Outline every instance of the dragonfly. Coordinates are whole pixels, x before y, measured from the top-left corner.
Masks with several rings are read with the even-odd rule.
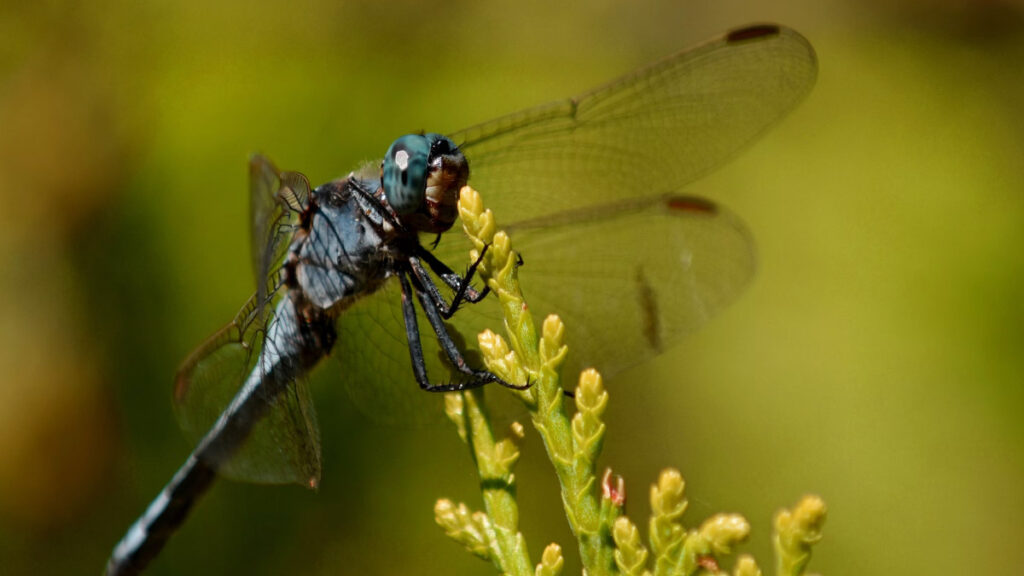
[[[472,286],[478,260],[459,275],[448,263],[465,261],[469,241],[449,231],[455,221],[459,190],[468,182],[481,191],[514,240],[530,271],[520,279],[533,307],[555,311],[564,319],[575,362],[565,370],[592,364],[608,376],[657,355],[734,300],[751,278],[755,267],[753,240],[742,220],[711,200],[682,194],[679,189],[722,165],[776,124],[804,99],[817,79],[815,50],[800,33],[777,24],[742,27],[632,72],[578,96],[527,109],[445,136],[434,133],[409,134],[396,139],[381,160],[314,188],[299,172],[281,172],[263,155],[250,159],[251,253],[257,289],[234,319],[186,358],[175,379],[174,402],[181,426],[198,441],[193,452],[116,546],[107,564],[107,575],[136,574],[154,559],[217,476],[248,481],[318,486],[321,469],[319,432],[306,377],[328,355],[341,358],[341,377],[357,404],[375,405],[379,392],[396,383],[432,392],[450,392],[491,384],[523,389],[530,382],[507,382],[484,369],[465,343],[490,321],[488,290]]]

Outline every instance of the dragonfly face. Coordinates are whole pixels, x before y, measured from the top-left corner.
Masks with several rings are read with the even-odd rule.
[[[297,298],[308,300],[316,309],[305,311],[310,317],[322,311],[335,316],[354,297],[363,297],[375,291],[387,277],[395,272],[394,263],[417,255],[419,232],[439,234],[449,229],[454,221],[459,189],[467,183],[468,167],[465,157],[449,139],[437,134],[402,136],[391,145],[382,163],[380,175],[356,173],[320,186],[310,194],[303,190],[301,195],[309,198],[309,203],[301,208],[298,227],[291,238],[288,258],[284,262],[285,285],[299,290]],[[271,174],[277,170],[272,167],[255,172]],[[274,186],[253,186],[261,192]],[[252,162],[270,164],[264,159],[257,157]]]
[[[391,386],[406,388],[412,379],[428,390],[451,390],[500,380],[468,362],[459,343],[497,323],[487,310],[497,306],[443,263],[465,262],[469,244],[457,234],[442,234],[453,225],[458,191],[470,179],[510,232],[530,268],[521,281],[534,309],[558,313],[566,322],[570,356],[566,371],[593,364],[607,376],[655,355],[732,301],[751,278],[754,269],[753,242],[741,221],[710,200],[680,195],[679,188],[720,166],[770,128],[801,101],[814,83],[817,66],[813,49],[798,32],[764,24],[741,29],[638,70],[581,95],[503,117],[445,137],[432,133],[399,137],[389,148],[379,169],[365,169],[312,190],[302,174],[280,171],[259,155],[250,161],[253,268],[258,288],[233,321],[188,356],[177,376],[174,402],[183,428],[199,440],[196,451],[117,547],[108,567],[108,574],[131,573],[153,557],[216,475],[261,482],[294,482],[315,486],[319,479],[320,457],[316,418],[303,377],[330,351],[342,360],[342,375],[355,402],[372,411],[379,406],[377,393]],[[413,413],[395,403],[418,404],[412,391],[386,395],[388,413]],[[420,244],[420,234],[435,236],[433,252]],[[433,386],[429,377],[452,378],[450,385]],[[451,328],[447,323],[462,300],[473,304],[460,308]],[[449,303],[439,285],[456,293]]]
[[[448,230],[454,223],[459,190],[467,183],[469,167],[465,157],[451,140],[439,134],[429,133],[422,135],[413,134],[400,137],[390,146],[382,163],[381,184],[387,201],[410,229],[439,234]]]

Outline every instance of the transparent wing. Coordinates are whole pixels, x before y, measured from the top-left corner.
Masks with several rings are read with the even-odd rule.
[[[179,423],[190,439],[197,443],[205,436],[253,370],[262,347],[266,328],[255,321],[259,314],[255,294],[233,321],[216,333],[189,356],[179,370],[176,380],[174,404]],[[308,387],[303,379],[297,378],[287,388],[285,393],[273,399],[265,417],[256,423],[250,435],[244,439],[240,449],[227,461],[215,463],[219,473],[232,479],[266,483],[296,483],[305,485],[316,484],[320,475],[320,450],[318,426]]]
[[[251,236],[257,291],[232,321],[200,346],[185,360],[177,375],[174,396],[175,411],[181,426],[191,440],[198,443],[210,429],[241,387],[256,365],[268,328],[274,320],[272,313],[280,296],[278,267],[287,250],[297,216],[309,196],[309,184],[301,174],[280,172],[264,157],[257,155],[250,160]],[[221,474],[235,479],[257,482],[315,484],[320,476],[320,449],[317,423],[308,388],[302,378],[296,378],[283,394],[273,399],[265,417],[257,423],[238,451],[228,461],[215,463]]]
[[[736,216],[705,199],[681,196],[668,196],[613,205],[542,226],[511,227],[513,243],[525,260],[519,279],[537,321],[553,312],[565,321],[570,350],[564,372],[569,376],[587,367],[597,367],[607,377],[657,355],[700,326],[735,299],[752,278],[756,265],[753,240],[746,227]],[[400,292],[395,282],[378,294],[360,301],[340,318],[338,347],[344,380],[354,402],[365,413],[380,421],[418,424],[440,415],[434,395],[416,394],[400,306]],[[453,335],[465,342],[472,364],[483,366],[475,352],[477,335],[486,327],[499,332],[504,327],[496,298],[490,297],[480,303],[463,306],[449,325]],[[448,365],[422,316],[419,323],[428,369],[434,383],[456,380],[460,377]],[[467,254],[448,254],[448,263],[469,262]]]
[[[396,425],[410,424],[415,425],[436,420],[441,416],[441,395],[420,392],[411,367],[411,358],[401,306],[401,292],[397,279],[391,277],[380,291],[369,297],[361,299],[340,315],[337,325],[338,336],[333,355],[340,362],[341,378],[350,398],[361,412],[376,421]],[[417,306],[419,330],[429,375],[434,383],[453,380],[452,372],[441,358],[437,341],[421,311]]]
[[[451,135],[471,161],[470,183],[482,193],[527,263],[520,276],[530,307],[539,314],[558,313],[568,323],[569,371],[596,365],[607,377],[652,356],[699,327],[740,293],[756,269],[753,242],[741,220],[710,201],[674,195],[682,187],[725,163],[796,107],[814,85],[817,67],[814,50],[798,32],[780,26],[756,26],[735,31],[644,68],[574,98],[529,109]],[[339,343],[350,391],[366,413],[386,419],[415,420],[431,410],[421,394],[395,393],[394,386],[414,387],[396,286],[361,302],[341,316]],[[463,307],[451,323],[472,346],[482,328],[501,329],[501,318],[493,297],[479,304]],[[467,264],[469,244],[455,229],[444,236],[435,253],[455,269]],[[421,318],[420,324],[430,372],[435,383],[452,377]]]
[[[269,293],[277,289],[279,279],[275,269],[283,259],[289,247],[289,243],[299,215],[308,202],[310,191],[310,184],[303,174],[295,172],[280,173],[271,161],[262,155],[256,154],[251,157],[249,165],[250,179],[250,246],[253,271],[257,288],[258,300],[263,303]]]
[[[786,115],[808,94],[816,78],[817,65],[813,48],[799,33],[784,27],[764,25],[738,30],[633,72],[579,96],[512,114],[451,135],[470,161],[470,184],[483,193],[498,216],[510,224],[637,197],[652,197],[674,192],[726,162]]]
[[[753,241],[740,220],[710,201],[673,196],[680,188],[727,162],[797,106],[812,88],[818,68],[813,48],[799,33],[784,27],[766,25],[742,28],[638,70],[577,97],[520,112],[452,135],[471,161],[471,182],[511,234],[527,265],[520,276],[532,309],[559,313],[568,323],[577,363],[597,366],[609,375],[646,358],[698,327],[737,295],[750,280],[755,266]],[[465,258],[466,243],[450,233],[438,249],[442,258]]]
[[[280,217],[281,205],[276,198],[276,194],[280,187],[279,172],[269,159],[257,153],[251,157],[249,162],[250,202],[250,254],[252,261],[252,269],[256,285],[260,286],[264,281],[271,261],[281,247],[275,246],[277,234],[273,227]]]
[[[510,228],[513,244],[526,261],[519,277],[527,300],[537,316],[557,313],[566,324],[566,341],[571,350],[565,368],[569,376],[586,367],[597,367],[606,377],[657,355],[700,326],[735,299],[752,278],[756,265],[753,240],[744,224],[737,217],[709,201],[693,197],[669,196],[611,207],[582,219],[542,228]]]

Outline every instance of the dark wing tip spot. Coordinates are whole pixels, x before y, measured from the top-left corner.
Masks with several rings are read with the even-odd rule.
[[[666,206],[669,210],[679,212],[700,213],[714,215],[718,213],[719,209],[717,205],[709,200],[702,198],[690,196],[675,196],[667,199]]]
[[[764,38],[780,34],[780,26],[772,24],[761,24],[730,31],[725,38],[728,43],[737,43]]]

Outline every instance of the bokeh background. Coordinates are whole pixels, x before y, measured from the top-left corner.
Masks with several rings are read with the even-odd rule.
[[[264,2],[5,2],[0,6],[0,574],[97,574],[114,544],[189,453],[170,408],[170,385],[178,362],[204,337],[232,317],[252,289],[247,240],[246,158],[258,150],[320,183],[381,154],[395,135],[422,129],[449,131],[519,108],[579,92],[622,72],[741,24],[774,20],[801,30],[818,50],[821,75],[809,100],[751,151],[689,190],[721,201],[746,220],[759,243],[759,275],[738,303],[671,352],[610,382],[609,432],[603,462],[626,477],[632,516],[644,524],[647,488],[664,466],[677,466],[688,480],[691,525],[718,511],[742,511],[755,525],[747,550],[770,567],[770,517],[809,491],[825,497],[831,513],[811,569],[826,574],[1016,573],[1024,563],[1024,426],[1024,9],[1019,2],[966,0],[634,2]],[[433,502],[444,495],[479,507],[473,466],[450,425],[411,430],[378,426],[351,408],[329,369],[318,372],[314,385],[326,456],[320,491],[219,482],[150,569],[152,574],[491,574],[493,568],[462,551],[432,523]],[[518,472],[523,528],[535,558],[551,539],[572,550],[554,481],[535,434],[530,434]],[[568,573],[579,573],[570,551]]]

